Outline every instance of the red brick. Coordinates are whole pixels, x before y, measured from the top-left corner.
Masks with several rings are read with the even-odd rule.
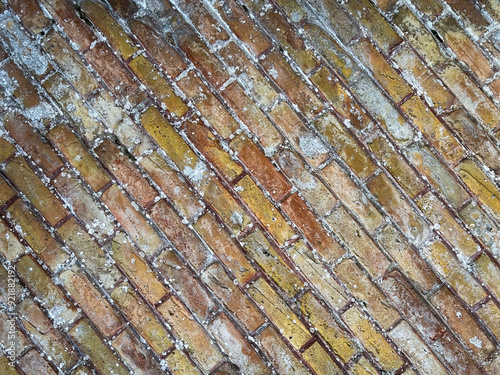
[[[471,28],[477,36],[481,36],[486,30],[490,24],[485,18],[479,9],[482,7],[477,8],[473,2],[469,0],[444,0],[462,19],[466,26]]]
[[[56,372],[52,369],[50,365],[40,354],[36,349],[32,349],[20,358],[19,362],[19,366],[22,370],[24,375],[36,375],[42,373],[48,375],[56,375]]]
[[[181,0],[178,4],[183,12],[189,15],[190,20],[200,33],[206,39],[209,44],[213,44],[218,41],[224,41],[230,38],[229,37],[222,27],[218,25],[218,21],[213,17],[202,3],[195,0]]]
[[[39,95],[33,85],[25,75],[23,71],[12,61],[8,61],[2,68],[8,75],[10,79],[9,86],[13,87],[12,94],[25,108],[33,108],[40,104],[41,100]]]
[[[24,26],[33,33],[36,34],[46,28],[51,24],[48,18],[44,14],[36,0],[9,0],[8,2],[12,8],[19,16]]]

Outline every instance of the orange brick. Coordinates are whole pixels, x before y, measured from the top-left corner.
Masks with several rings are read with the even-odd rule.
[[[342,371],[329,355],[319,342],[316,342],[304,351],[303,356],[306,362],[308,362],[313,370],[319,375],[340,374]]]
[[[49,137],[73,166],[82,176],[95,192],[102,189],[110,180],[106,173],[68,127],[63,125],[60,125],[49,132]]]
[[[209,212],[200,217],[199,220],[192,226],[213,251],[220,258],[222,263],[232,271],[238,281],[243,284],[253,277],[256,271],[244,256],[240,249],[236,245],[229,235],[220,224],[217,223],[212,214]]]
[[[18,256],[24,253],[25,248],[20,242],[17,238],[12,232],[10,228],[0,221],[0,253],[4,256],[6,260],[11,261],[15,260]],[[0,184],[0,189],[4,189],[1,183]],[[4,280],[7,281],[7,275],[5,278],[0,280]]]
[[[322,140],[311,132],[304,124],[292,109],[286,102],[282,102],[273,109],[269,114],[272,119],[276,124],[285,134],[288,139],[308,162],[314,167],[316,168],[326,160],[328,159],[329,155],[328,150]]]
[[[50,21],[44,14],[38,3],[34,0],[8,0],[9,4],[12,8],[19,16],[24,26],[34,34],[37,34],[50,25]]]
[[[68,214],[63,206],[52,193],[35,174],[29,166],[24,158],[20,157],[16,157],[5,166],[5,173],[19,190],[26,195],[29,200],[42,215],[43,215],[50,225],[55,225]]]
[[[19,361],[19,366],[22,370],[24,374],[29,375],[35,375],[41,371],[45,374],[50,375],[56,375],[56,374],[49,364],[40,354],[36,349],[32,349],[21,357]]]
[[[341,239],[347,246],[350,251],[354,253],[358,260],[368,271],[373,278],[377,278],[384,274],[390,263],[380,250],[363,229],[356,223],[345,209],[341,206],[325,219],[332,229]]]
[[[300,77],[297,73],[295,73],[285,59],[275,50],[273,50],[263,59],[260,62],[267,72],[276,83],[307,117],[311,118],[323,109],[324,105]]]
[[[203,371],[209,372],[222,358],[221,354],[215,346],[210,340],[199,324],[194,320],[190,314],[177,298],[173,297],[158,307],[158,311],[168,324],[171,326],[174,333],[187,343],[187,350],[195,361],[201,367]]]
[[[219,41],[224,41],[230,38],[229,37],[222,27],[216,24],[219,22],[212,16],[203,4],[193,0],[182,0],[178,4],[184,13],[189,14],[190,20],[200,33],[202,34],[209,44],[212,44]]]
[[[58,276],[66,290],[76,302],[80,308],[84,311],[87,316],[103,335],[108,337],[116,333],[122,327],[124,323],[121,317],[116,313],[111,305],[85,275],[79,267],[74,266],[70,269],[64,271]]]
[[[276,209],[273,205],[257,186],[249,176],[246,176],[235,185],[235,190],[237,190],[245,202],[261,222],[264,227],[273,235],[278,243],[282,245],[295,234],[292,228],[288,224],[280,213]]]
[[[490,301],[484,305],[478,310],[476,312],[479,317],[487,324],[489,328],[497,338],[500,337],[500,311],[493,301]]]
[[[25,108],[33,108],[40,104],[40,97],[32,83],[25,76],[23,71],[12,61],[8,61],[3,65],[2,70],[9,76],[2,78],[7,80],[6,84],[11,87],[10,92]],[[4,95],[8,95],[8,91],[6,91]]]
[[[162,240],[153,228],[143,216],[139,212],[125,195],[114,183],[109,189],[104,192],[101,198],[106,205],[117,220],[137,244],[146,254],[150,255],[162,247]]]
[[[497,298],[500,298],[500,272],[497,266],[493,262],[487,254],[482,254],[475,262],[475,269],[480,278],[482,279]]]
[[[161,355],[171,347],[172,343],[168,332],[152,313],[149,307],[144,303],[127,283],[122,283],[111,293],[111,297],[125,315],[128,320],[151,347],[154,352]]]

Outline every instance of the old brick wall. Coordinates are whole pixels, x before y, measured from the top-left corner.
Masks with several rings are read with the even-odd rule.
[[[491,0],[1,0],[0,13],[0,315],[0,374],[406,374],[500,374],[500,2]],[[14,331],[16,348],[10,351]]]

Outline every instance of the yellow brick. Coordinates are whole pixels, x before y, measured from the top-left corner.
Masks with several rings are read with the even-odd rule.
[[[20,254],[24,253],[25,248],[19,241],[16,236],[14,236],[10,228],[6,226],[3,222],[0,222],[0,252],[8,261],[12,261],[16,259]]]
[[[0,163],[2,163],[10,157],[15,151],[15,149],[13,145],[6,140],[2,138],[0,138]]]
[[[317,299],[313,296],[311,292],[307,292],[300,300],[300,305],[302,313],[330,346],[336,355],[346,364],[357,352],[357,348],[355,343],[351,339],[345,331],[341,329],[330,313],[327,308],[323,307]]]
[[[351,369],[352,373],[355,375],[376,375],[379,373],[367,359],[366,357],[360,357],[360,358],[354,365]]]
[[[393,371],[401,367],[404,363],[397,353],[389,344],[385,338],[378,332],[374,328],[371,322],[366,319],[359,311],[357,308],[353,307],[346,311],[343,315],[344,318],[351,329],[369,352],[374,356],[378,363],[384,370]]]
[[[0,205],[3,205],[13,198],[17,195],[15,191],[14,191],[3,177],[0,176]]]
[[[498,268],[486,254],[483,254],[476,260],[475,265],[475,269],[479,276],[486,285],[491,289],[498,299],[500,299],[500,272]]]
[[[249,286],[249,292],[259,306],[266,312],[269,317],[291,344],[297,349],[303,346],[311,337],[309,332],[290,308],[288,303],[282,300],[279,296],[264,279],[260,278]]]
[[[498,254],[500,241],[500,230],[498,226],[477,203],[476,201],[471,201],[459,214],[462,219],[468,226],[471,232],[476,238],[480,239],[486,248],[493,254]]]
[[[478,310],[476,312],[482,321],[483,321],[487,324],[489,328],[497,338],[500,338],[500,309],[496,306],[494,302],[490,300]]]
[[[168,369],[175,375],[199,375],[200,373],[198,369],[194,366],[183,352],[179,350],[175,349],[165,360]]]
[[[339,375],[344,373],[342,371],[328,354],[325,350],[319,343],[320,342],[315,342],[312,346],[305,350],[303,354],[303,358],[308,362],[318,375]]]
[[[279,244],[282,245],[295,234],[292,229],[287,223],[281,214],[276,209],[268,199],[256,185],[249,176],[246,176],[235,185],[235,190],[237,190],[245,202],[263,224],[266,229],[274,236]]]

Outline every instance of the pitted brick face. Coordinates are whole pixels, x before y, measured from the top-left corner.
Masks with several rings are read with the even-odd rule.
[[[500,6],[493,0],[6,0],[0,3],[0,348],[0,374],[204,374],[208,375],[239,374],[373,374],[500,374]]]

